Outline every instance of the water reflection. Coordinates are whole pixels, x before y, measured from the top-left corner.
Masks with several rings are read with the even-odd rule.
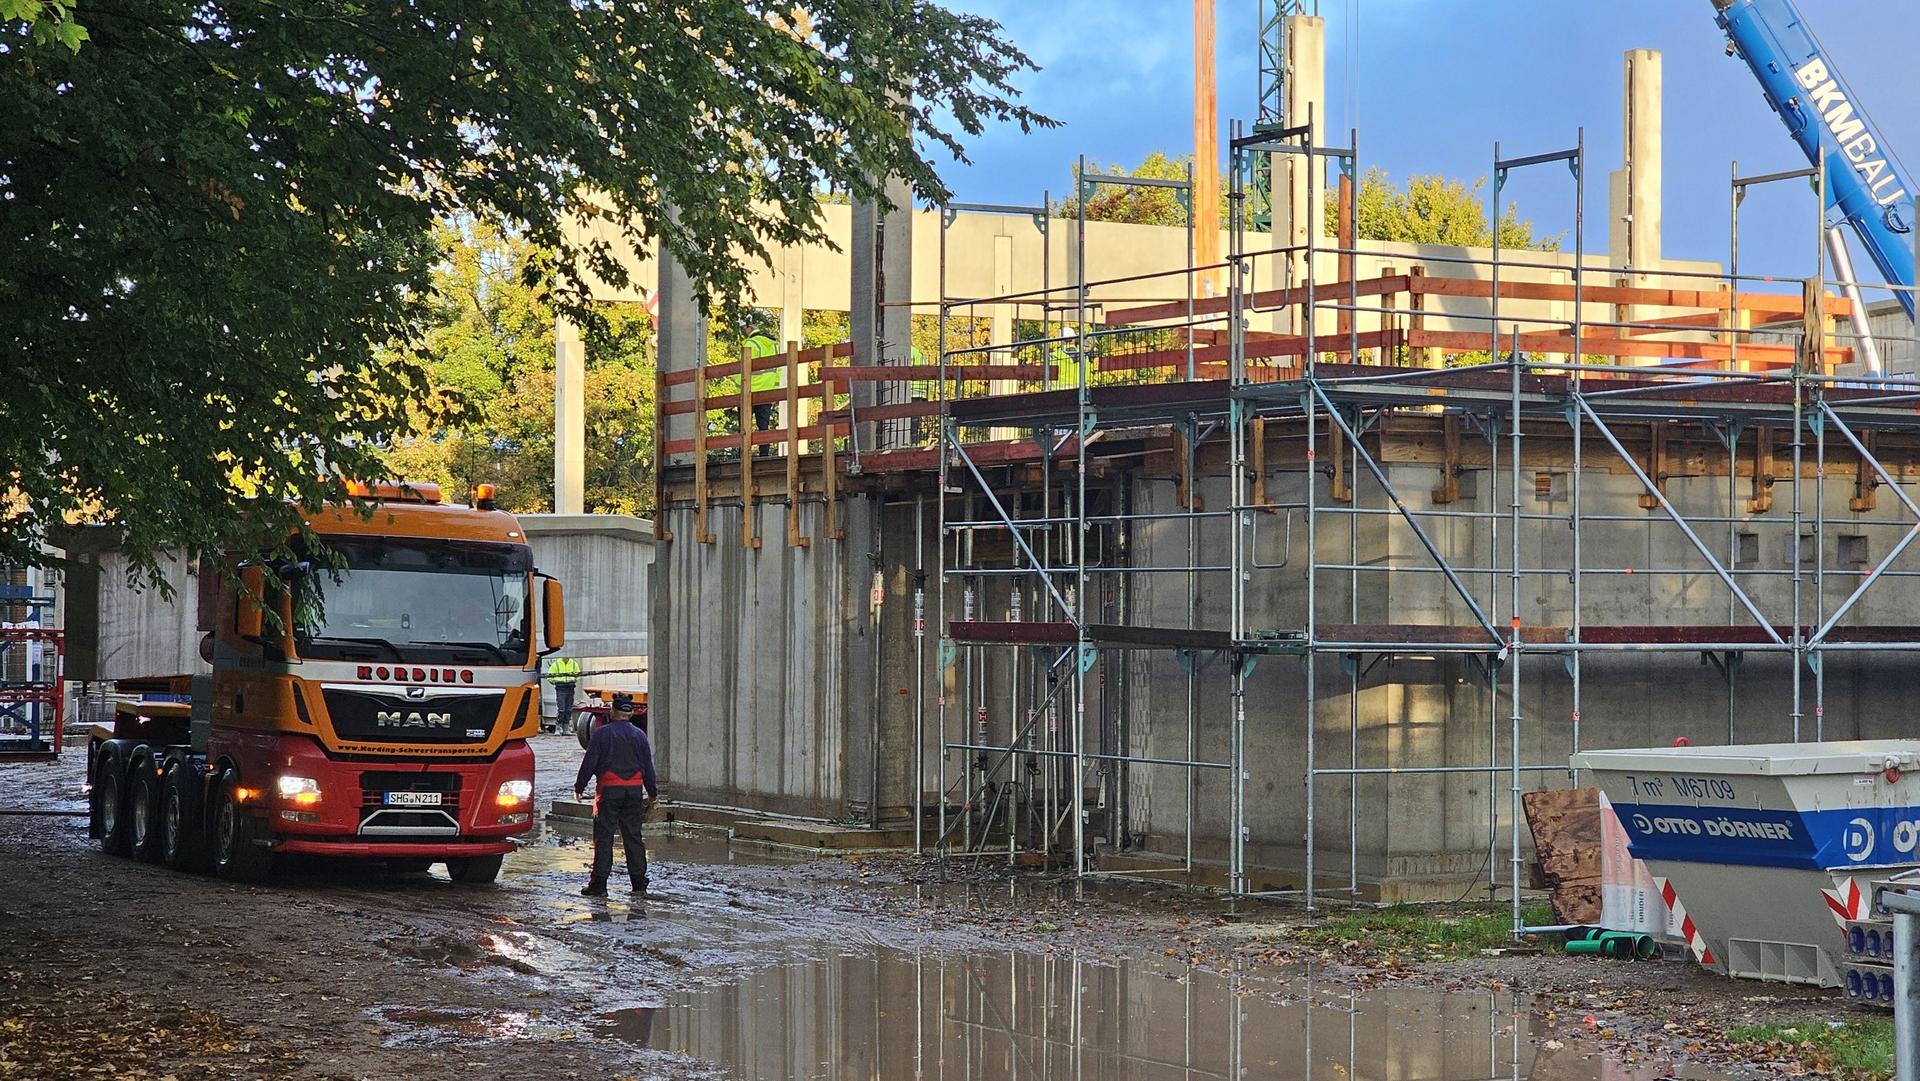
[[[720,1065],[744,1078],[853,1079],[1144,1081],[1257,1078],[1331,1078],[1352,1081],[1462,1081],[1498,1078],[1535,1081],[1628,1081],[1675,1076],[1670,1067],[1629,1068],[1538,1046],[1537,1020],[1526,1002],[1510,996],[1385,990],[1358,993],[1294,985],[1292,998],[1269,997],[1271,984],[1172,966],[1098,963],[1060,954],[957,955],[931,952],[915,954],[874,946],[818,961],[768,968],[733,984],[684,993],[658,1009],[624,1010],[603,1018],[602,1033],[634,1044]]]

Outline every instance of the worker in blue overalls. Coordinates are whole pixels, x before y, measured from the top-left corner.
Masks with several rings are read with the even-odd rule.
[[[657,799],[657,781],[650,743],[645,732],[634,723],[636,705],[630,695],[616,693],[611,700],[611,721],[595,730],[576,776],[575,799],[583,801],[589,779],[596,785],[594,824],[594,856],[588,884],[580,891],[583,896],[605,897],[612,867],[613,843],[616,832],[622,840],[627,871],[635,897],[646,895],[649,881],[642,829],[647,814]]]

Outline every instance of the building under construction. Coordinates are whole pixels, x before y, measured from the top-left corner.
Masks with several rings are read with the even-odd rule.
[[[1659,56],[1628,54],[1626,147],[1607,187],[1605,229],[1589,229],[1593,169],[1615,165],[1572,130],[1560,146],[1491,148],[1492,200],[1565,207],[1575,225],[1559,251],[1471,249],[1356,239],[1352,195],[1366,163],[1357,133],[1320,130],[1320,20],[1288,19],[1289,79],[1270,115],[1234,134],[1227,223],[1168,228],[1087,221],[1084,206],[1106,186],[1151,183],[1204,206],[1194,183],[1078,174],[1076,190],[1026,206],[827,207],[840,247],[779,250],[755,278],[756,304],[779,310],[786,353],[709,364],[705,319],[672,263],[636,268],[635,281],[657,285],[661,332],[652,692],[664,782],[685,801],[901,829],[928,852],[1321,897],[1513,897],[1524,883],[1523,791],[1571,785],[1567,755],[1585,747],[1868,738],[1911,732],[1905,697],[1920,639],[1920,570],[1905,552],[1920,529],[1920,355],[1906,314],[1827,260],[1817,172],[1732,179],[1727,249],[1710,261],[1668,260],[1660,250]],[[1809,266],[1793,276],[1739,264],[1740,197],[1755,184],[1810,185],[1804,225]],[[801,350],[800,317],[813,309],[850,313],[850,342]],[[562,432],[581,360],[578,335],[561,327]],[[910,343],[931,318],[939,354],[916,357]],[[758,391],[742,372],[780,372],[780,389]]]

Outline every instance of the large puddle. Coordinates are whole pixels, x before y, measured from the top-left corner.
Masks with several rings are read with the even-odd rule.
[[[1059,951],[983,951],[942,945],[938,931],[895,942],[888,930],[821,920],[762,898],[700,884],[699,865],[744,860],[778,865],[782,857],[729,850],[724,841],[684,836],[659,839],[655,851],[681,868],[673,901],[647,904],[644,918],[626,904],[563,906],[557,921],[570,941],[620,942],[628,962],[674,971],[623,998],[618,978],[597,984],[589,998],[598,1004],[581,1034],[632,1051],[635,1076],[848,1081],[986,1081],[992,1079],[1155,1081],[1162,1079],[1323,1078],[1338,1081],[1630,1081],[1721,1077],[1711,1071],[1609,1062],[1561,1041],[1530,1000],[1502,993],[1466,994],[1383,989],[1363,992],[1273,978],[1271,968],[1249,979],[1155,958],[1115,962]],[[585,852],[521,853],[518,869],[533,882],[578,881],[568,867]]]
[[[763,970],[737,983],[678,995],[661,1007],[640,1006],[608,1013],[597,1026],[597,1034],[669,1054],[669,1061],[717,1064],[722,1076],[843,1081],[883,1079],[1073,1079],[1077,1081],[1157,1081],[1161,1079],[1320,1078],[1366,1081],[1464,1081],[1491,1078],[1592,1081],[1716,1076],[1661,1066],[1630,1067],[1583,1056],[1544,1033],[1529,1004],[1509,996],[1396,991],[1353,993],[1297,985],[1291,998],[1270,998],[1230,975],[1153,965],[1096,963],[1061,954],[951,955],[868,948],[816,962]]]
[[[987,1081],[991,1079],[1122,1081],[1271,1078],[1343,1081],[1648,1081],[1725,1076],[1680,1065],[1611,1062],[1592,1053],[1592,1041],[1565,1042],[1530,999],[1499,993],[1466,994],[1384,989],[1365,991],[1276,979],[1269,967],[1245,978],[1154,957],[1117,962],[1061,950],[980,951],[977,937],[921,927],[910,933],[803,906],[712,873],[716,864],[746,862],[776,871],[784,856],[731,849],[723,839],[685,835],[650,839],[650,848],[673,868],[668,896],[639,905],[620,897],[592,903],[573,895],[585,865],[584,845],[528,848],[512,860],[506,882],[539,898],[535,911],[501,918],[447,960],[471,971],[511,970],[552,980],[556,993],[510,1008],[472,1012],[389,1008],[376,1014],[394,1045],[427,1047],[469,1040],[595,1040],[612,1059],[616,1076],[831,1081]],[[438,961],[436,938],[400,949],[407,956]],[[461,963],[467,951],[490,956],[490,964]]]

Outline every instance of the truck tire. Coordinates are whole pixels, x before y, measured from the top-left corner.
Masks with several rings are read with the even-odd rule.
[[[215,803],[213,837],[213,864],[218,877],[237,882],[257,882],[271,875],[274,861],[272,850],[256,843],[262,832],[258,819],[240,808],[233,796],[238,783],[236,775],[229,772],[221,781]]]
[[[495,881],[502,867],[504,856],[496,854],[489,856],[478,856],[449,859],[446,863],[451,880],[457,883],[473,885],[489,884]]]
[[[583,750],[588,748],[595,725],[595,716],[592,712],[581,711],[574,714],[573,725],[574,735]]]
[[[102,851],[110,855],[126,855],[129,851],[125,790],[125,772],[118,753],[111,747],[103,747],[94,763],[91,807]]]
[[[163,787],[161,816],[164,863],[175,869],[185,871],[200,871],[206,867],[207,847],[204,826],[203,785],[196,771],[191,766],[176,763],[167,773]]]
[[[161,823],[161,778],[149,758],[139,758],[134,761],[127,772],[126,812],[129,847],[133,856],[144,862],[161,863],[165,855],[163,831]]]

